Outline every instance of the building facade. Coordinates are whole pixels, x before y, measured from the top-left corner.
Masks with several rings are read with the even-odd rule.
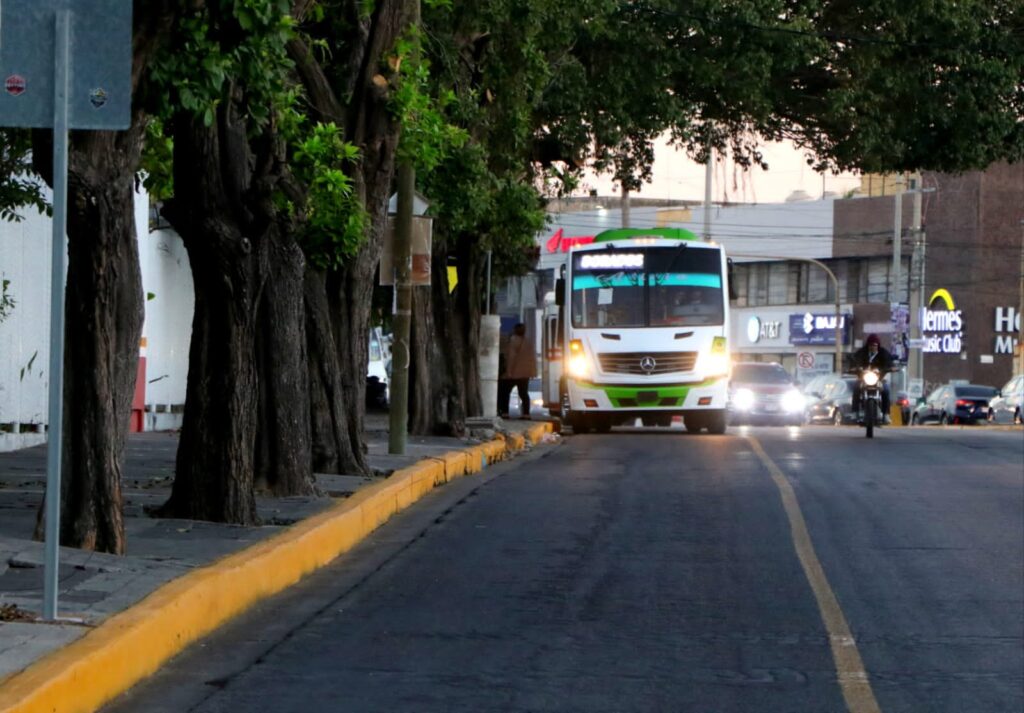
[[[901,253],[909,258],[910,322],[913,335],[911,377],[920,379],[923,392],[954,379],[1000,387],[1020,368],[1019,346],[1022,272],[1024,268],[1024,164],[1001,163],[982,171],[957,175],[924,172],[921,182],[925,192],[903,194],[901,217]],[[833,255],[839,258],[861,259],[872,258],[893,259],[896,198],[892,195],[836,201]],[[920,221],[914,216],[919,207]]]

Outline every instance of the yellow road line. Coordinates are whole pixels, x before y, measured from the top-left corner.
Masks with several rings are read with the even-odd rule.
[[[754,451],[770,473],[780,493],[783,505],[789,521],[793,543],[807,579],[810,584],[829,637],[830,645],[842,692],[850,713],[881,713],[854,638],[839,604],[817,557],[794,490],[782,472],[768,456],[756,438],[746,436]]]

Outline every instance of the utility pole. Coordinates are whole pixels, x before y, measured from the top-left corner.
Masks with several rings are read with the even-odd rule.
[[[1024,220],[1020,220],[1021,232],[1021,248],[1019,298],[1017,313],[1017,318],[1019,326],[1018,331],[1018,335],[1019,373],[1024,375]]]
[[[407,441],[408,421],[409,369],[411,357],[411,348],[410,344],[413,291],[411,283],[412,261],[411,251],[413,206],[415,186],[415,169],[410,158],[400,160],[397,172],[397,204],[393,246],[395,305],[393,324],[392,370],[390,392],[389,427],[389,455],[404,455]],[[419,0],[410,3],[410,27],[418,27],[420,20],[420,9]]]
[[[913,218],[912,231],[914,238],[914,245],[911,263],[910,296],[911,320],[911,339],[920,340],[924,337],[921,321],[922,311],[926,306],[924,302],[926,269],[926,233],[922,223],[922,197],[924,193],[934,192],[935,188],[925,189],[920,186],[920,174],[913,179],[914,185],[909,192],[913,194]],[[924,351],[919,347],[910,350],[908,364],[910,378],[920,381],[923,392],[924,378]]]
[[[703,207],[704,214],[703,227],[703,238],[705,242],[711,242],[711,214],[712,192],[713,160],[713,147],[709,138],[707,144],[707,153],[705,177],[705,193]]]
[[[621,196],[621,227],[626,228],[631,227],[630,204],[630,190],[626,182],[622,182],[621,187],[622,191]]]
[[[901,175],[896,179],[895,208],[893,242],[893,258],[889,299],[890,303],[899,303],[901,275],[902,221],[902,198],[905,182],[905,176]]]

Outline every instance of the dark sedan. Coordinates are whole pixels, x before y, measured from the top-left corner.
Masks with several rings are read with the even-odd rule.
[[[852,408],[852,398],[853,390],[856,384],[856,377],[848,376],[833,376],[822,385],[818,398],[810,404],[807,411],[809,422],[839,425],[847,423],[856,423],[857,417]]]
[[[921,403],[911,413],[911,423],[915,425],[931,422],[937,422],[941,424],[970,424],[986,420],[989,409],[989,401],[999,393],[996,388],[982,385],[954,383],[950,383],[936,389]]]

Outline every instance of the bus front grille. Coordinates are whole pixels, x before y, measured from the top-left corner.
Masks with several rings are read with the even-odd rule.
[[[645,375],[654,375],[678,372],[689,372],[693,370],[697,356],[697,352],[632,352],[628,353],[602,353],[598,355],[602,371],[606,373]]]

